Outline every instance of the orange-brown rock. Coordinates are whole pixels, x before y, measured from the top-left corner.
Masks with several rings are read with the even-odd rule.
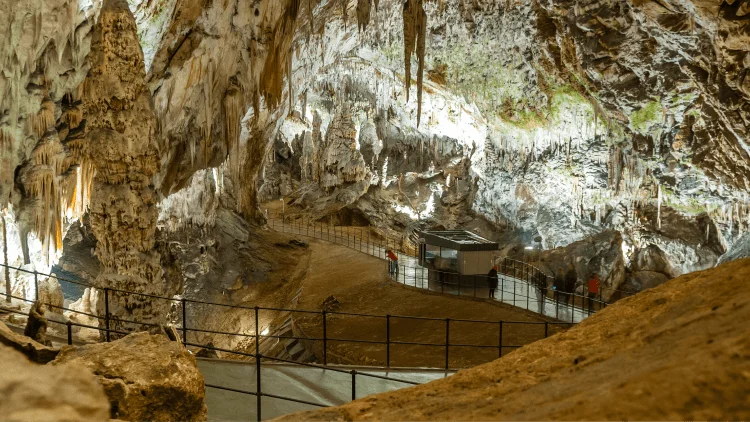
[[[370,396],[343,406],[289,415],[281,420],[649,420],[745,420],[749,418],[748,393],[750,387],[750,290],[740,287],[750,279],[750,258],[705,271],[681,276],[658,287],[620,301],[570,330],[521,348],[494,362],[461,372],[448,378],[412,388]]]

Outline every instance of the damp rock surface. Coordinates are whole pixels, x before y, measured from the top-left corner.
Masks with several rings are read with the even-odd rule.
[[[142,420],[157,421],[200,421],[206,418],[205,388],[202,374],[198,370],[195,358],[177,343],[170,341],[163,335],[153,335],[143,332],[129,335],[117,341],[77,347],[65,346],[51,365],[55,366],[60,365],[74,364],[82,366],[93,372],[109,398],[111,414],[111,418],[138,421]]]
[[[0,396],[0,414],[3,420],[16,422],[47,421],[83,421],[99,422],[109,419],[109,404],[103,389],[89,369],[74,363],[56,366],[40,365],[30,362],[23,354],[0,343]],[[0,323],[0,332],[6,327]]]
[[[31,338],[14,332],[4,323],[0,322],[0,343],[25,355],[30,361],[42,364],[47,363],[55,359],[59,351],[53,348],[40,343]]]

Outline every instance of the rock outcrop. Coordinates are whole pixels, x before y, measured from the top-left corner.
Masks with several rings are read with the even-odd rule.
[[[41,302],[35,302],[30,307],[26,324],[24,331],[24,336],[28,337],[41,344],[47,344],[47,339],[46,337],[48,325],[48,321],[45,315],[45,305]]]
[[[89,370],[77,364],[66,364],[58,366],[40,365],[31,363],[20,353],[0,344],[0,397],[0,416],[3,420],[16,422],[61,421],[101,422],[109,419],[109,404],[102,388]],[[0,323],[0,330],[4,327]]]
[[[134,333],[114,342],[75,347],[65,346],[51,365],[65,365],[74,364],[86,367],[95,374],[103,387],[110,401],[111,418],[136,421],[196,421],[205,420],[206,414],[204,381],[193,356],[176,342],[172,342],[162,335],[151,335],[147,333]]]
[[[24,354],[30,360],[37,363],[44,364],[54,360],[60,350],[58,350],[38,342],[31,338],[14,332],[4,324],[0,322],[0,343],[17,351]]]
[[[750,383],[750,290],[736,288],[750,277],[750,259],[744,259],[701,272],[685,275],[612,305],[569,330],[523,347],[494,362],[460,372],[448,378],[408,389],[369,396],[343,406],[289,415],[279,420],[447,420],[705,420],[709,419],[740,420],[750,418],[747,396]]]

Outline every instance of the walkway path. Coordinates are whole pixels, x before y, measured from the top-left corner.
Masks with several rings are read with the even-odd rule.
[[[590,315],[589,310],[547,297],[543,298],[537,289],[523,279],[499,273],[498,288],[492,299],[560,320],[578,323]],[[282,223],[281,219],[269,218],[269,225],[272,229],[282,232],[319,239],[346,246],[364,253],[383,259],[386,269],[385,252],[389,247],[387,243],[373,241],[366,228],[354,231],[339,227],[331,227],[324,224],[312,223]],[[448,294],[481,298],[489,298],[489,288],[481,286],[481,281],[472,286],[443,283],[429,279],[428,269],[420,266],[416,257],[397,252],[399,259],[399,271],[392,279],[407,286]],[[396,250],[397,245],[389,248]]]

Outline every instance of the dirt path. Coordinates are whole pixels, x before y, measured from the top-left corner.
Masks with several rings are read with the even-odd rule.
[[[392,342],[408,342],[431,343],[435,346],[392,344],[390,351],[390,366],[412,366],[443,367],[445,363],[446,318],[490,321],[483,323],[452,321],[448,324],[450,344],[486,346],[482,347],[451,346],[448,351],[449,367],[454,368],[469,367],[496,359],[499,355],[500,320],[538,324],[502,324],[503,355],[519,346],[544,338],[546,319],[536,314],[496,302],[451,296],[403,286],[390,280],[383,261],[341,246],[315,240],[305,239],[311,246],[310,266],[302,286],[298,309],[322,310],[321,304],[332,294],[340,304],[337,312],[364,314],[413,316],[438,318],[442,320],[419,320],[390,317],[390,338]],[[327,338],[367,341],[386,341],[386,318],[365,316],[327,315]],[[386,365],[386,345],[341,341],[327,341],[328,362]],[[322,316],[297,314],[296,319],[307,336],[318,338],[322,337]],[[568,327],[551,323],[546,327],[549,335]],[[318,354],[322,358],[322,346],[317,342]]]

